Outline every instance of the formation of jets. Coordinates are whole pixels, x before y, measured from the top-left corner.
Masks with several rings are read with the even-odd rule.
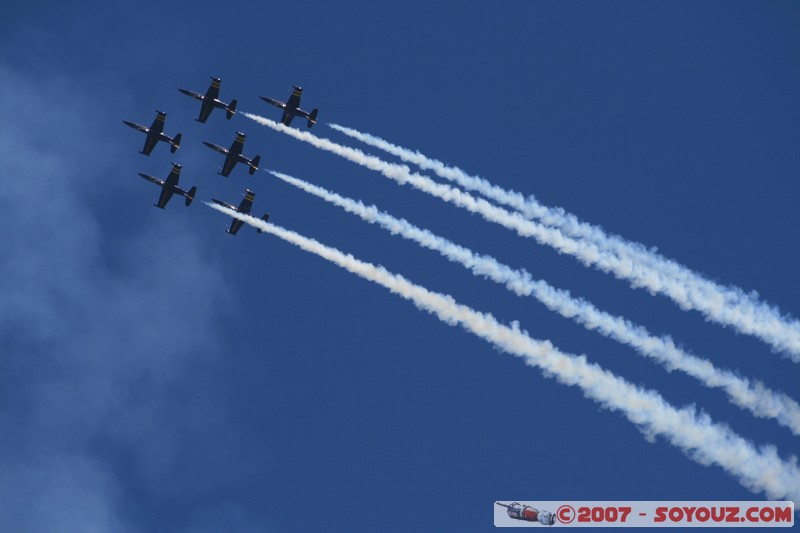
[[[236,113],[237,99],[232,99],[229,104],[219,99],[221,79],[217,77],[211,77],[211,83],[205,94],[178,88],[180,92],[202,102],[196,122],[206,123],[213,110],[217,108],[224,109],[228,120]],[[123,119],[124,124],[145,134],[146,138],[140,154],[149,156],[159,141],[170,145],[170,152],[174,154],[180,146],[182,133],[177,133],[173,138],[164,133],[166,113],[156,110],[156,117],[149,128]],[[252,176],[259,167],[261,156],[256,154],[251,160],[242,154],[246,137],[244,133],[236,132],[236,136],[229,149],[203,140],[206,146],[226,156],[219,174],[228,177],[238,162],[248,166],[248,174]],[[193,186],[187,191],[178,186],[182,165],[172,162],[172,168],[166,179],[162,180],[144,173],[138,173],[141,177],[162,187],[158,202],[153,206],[164,209],[173,195],[177,194],[185,198],[185,206],[190,206],[196,195],[197,187]],[[318,108],[308,112],[299,107],[303,88],[293,85],[293,91],[286,103],[266,97],[260,97],[266,102],[284,110],[280,121],[288,127],[296,115],[306,119],[308,129],[317,123]],[[242,214],[250,214],[255,196],[253,190],[245,189],[244,198],[238,207],[217,199],[212,199],[213,202]],[[244,223],[234,218],[226,232],[235,236]],[[266,212],[261,219],[266,222],[270,216]]]

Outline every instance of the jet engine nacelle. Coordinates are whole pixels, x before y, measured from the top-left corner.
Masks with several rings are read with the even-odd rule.
[[[539,510],[529,506],[524,506],[516,502],[512,503],[511,505],[502,505],[507,508],[507,513],[511,518],[525,521],[538,522],[544,525],[553,525],[555,522],[555,516],[553,513],[546,511],[539,511]]]

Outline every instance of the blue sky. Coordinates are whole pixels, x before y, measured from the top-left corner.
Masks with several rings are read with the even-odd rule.
[[[227,179],[215,174],[223,160],[200,141],[228,146],[237,130],[247,134],[245,155],[262,154],[262,164],[372,204],[518,268],[674,339],[697,355],[796,396],[799,367],[756,339],[733,332],[564,256],[430,197],[238,116],[227,122],[217,110],[205,125],[195,122],[199,103],[176,92],[178,86],[204,93],[211,75],[222,77],[222,99],[238,98],[239,108],[278,120],[279,112],[257,97],[288,98],[291,83],[304,86],[303,107],[321,109],[315,134],[360,147],[324,124],[337,122],[426,153],[652,247],[716,281],[755,291],[786,314],[800,316],[796,210],[800,188],[800,34],[800,6],[792,2],[509,2],[303,3],[224,5],[206,2],[135,5],[125,2],[83,2],[78,6],[40,1],[3,9],[0,25],[0,150],[4,234],[0,414],[0,529],[19,531],[481,531],[491,529],[494,500],[760,500],[720,468],[699,465],[661,439],[648,443],[633,424],[460,329],[449,327],[384,290],[307,253],[246,227],[234,239],[223,231],[230,222],[198,201],[187,209],[176,197],[164,211],[153,208],[159,190],[136,175],[138,171],[165,178],[172,160],[184,165],[181,185],[198,187],[198,200],[218,198],[237,204],[245,186],[256,191],[254,213],[270,212],[272,221],[389,269],[506,322],[517,320],[532,336],[588,358],[681,406],[693,403],[757,444],[774,444],[784,458],[797,453],[798,441],[788,430],[729,405],[724,395],[646,361],[634,351],[576,325],[457,266],[261,173],[251,176],[238,166]],[[183,132],[182,148],[174,155],[160,144],[149,158],[138,154],[144,139],[120,120],[150,124],[156,108],[167,111],[166,133]]]

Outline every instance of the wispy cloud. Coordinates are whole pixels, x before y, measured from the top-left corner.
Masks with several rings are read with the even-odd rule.
[[[80,80],[61,79],[58,73],[38,80],[0,64],[0,123],[0,156],[6,172],[0,188],[4,207],[0,219],[5,229],[0,278],[6,281],[0,305],[0,336],[4,345],[0,377],[0,531],[129,531],[156,500],[163,502],[164,490],[180,492],[189,500],[200,475],[178,475],[188,442],[207,452],[228,430],[221,408],[197,403],[208,392],[174,395],[174,388],[205,374],[219,347],[215,322],[225,303],[226,281],[201,238],[202,230],[185,219],[164,225],[143,223],[164,213],[151,207],[152,195],[140,196],[142,225],[132,231],[129,218],[120,216],[131,205],[117,201],[126,181],[122,175],[114,186],[113,215],[94,202],[98,184],[107,178],[106,167],[135,156],[138,147],[108,131],[120,127],[116,108],[110,111]],[[222,467],[210,460],[204,478],[219,480]],[[97,136],[104,137],[103,158],[95,157]],[[131,484],[136,483],[136,513],[131,513]],[[203,421],[181,415],[185,412],[203,412]],[[52,135],[57,129],[69,130],[69,135]],[[220,459],[231,454],[227,451],[210,457]],[[129,182],[139,186],[134,170]]]
[[[611,410],[619,411],[648,437],[662,436],[694,460],[704,465],[716,464],[737,478],[741,484],[753,491],[765,493],[768,497],[794,499],[800,496],[800,474],[794,458],[788,461],[781,460],[774,447],[766,446],[759,449],[725,426],[715,423],[704,413],[698,413],[693,407],[675,408],[654,391],[641,388],[586,360],[586,356],[574,356],[559,351],[548,341],[531,339],[515,322],[510,327],[499,323],[491,314],[479,312],[456,302],[452,297],[431,291],[373,264],[361,261],[352,256],[291,231],[215,204],[207,203],[210,207],[319,256],[354,274],[382,286],[450,325],[459,325],[508,353],[521,357],[530,365],[541,369],[546,377],[554,377],[562,384],[579,387],[586,397]]]

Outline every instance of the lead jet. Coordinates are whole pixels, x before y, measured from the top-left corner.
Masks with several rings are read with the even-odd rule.
[[[307,119],[307,127],[310,128],[316,123],[318,109],[314,108],[310,113],[299,108],[303,88],[293,85],[293,90],[288,102],[284,103],[274,99],[262,96],[259,98],[270,104],[283,109],[283,113],[281,121],[284,125],[289,126],[296,115],[302,116]]]
[[[147,136],[141,153],[148,156],[159,141],[165,142],[171,145],[170,152],[174,154],[179,147],[181,138],[181,132],[172,138],[163,133],[165,121],[166,113],[156,110],[157,114],[150,128],[141,125],[133,122],[123,120],[124,124],[146,134]]]
[[[179,178],[182,166],[172,162],[173,167],[169,175],[165,181],[139,172],[140,176],[162,187],[161,193],[157,204],[154,204],[154,206],[164,209],[174,193],[176,193],[185,197],[185,204],[187,207],[192,203],[197,189],[194,185],[188,192],[178,187]]]
[[[245,189],[245,196],[238,208],[232,205],[217,199],[212,199],[213,202],[217,204],[235,211],[242,214],[250,214],[255,193],[249,189]],[[229,229],[225,231],[232,235],[236,235],[239,230],[242,226],[244,222],[236,218],[234,218]],[[269,219],[269,214],[265,213],[261,219],[266,223]],[[262,233],[261,229],[256,228],[257,233]]]
[[[220,175],[227,177],[238,162],[246,163],[249,167],[249,174],[253,175],[258,168],[260,161],[260,155],[257,155],[251,160],[242,155],[242,151],[246,136],[240,132],[236,132],[236,136],[229,150],[209,142],[203,141],[203,144],[221,153],[225,154],[225,160]]]
[[[218,99],[221,79],[216,77],[211,77],[212,82],[205,95],[200,94],[186,89],[177,89],[182,93],[202,101],[200,112],[198,118],[194,120],[205,123],[214,108],[222,108],[226,110],[226,118],[229,119],[235,114],[235,109],[238,101],[234,98],[229,105]]]

